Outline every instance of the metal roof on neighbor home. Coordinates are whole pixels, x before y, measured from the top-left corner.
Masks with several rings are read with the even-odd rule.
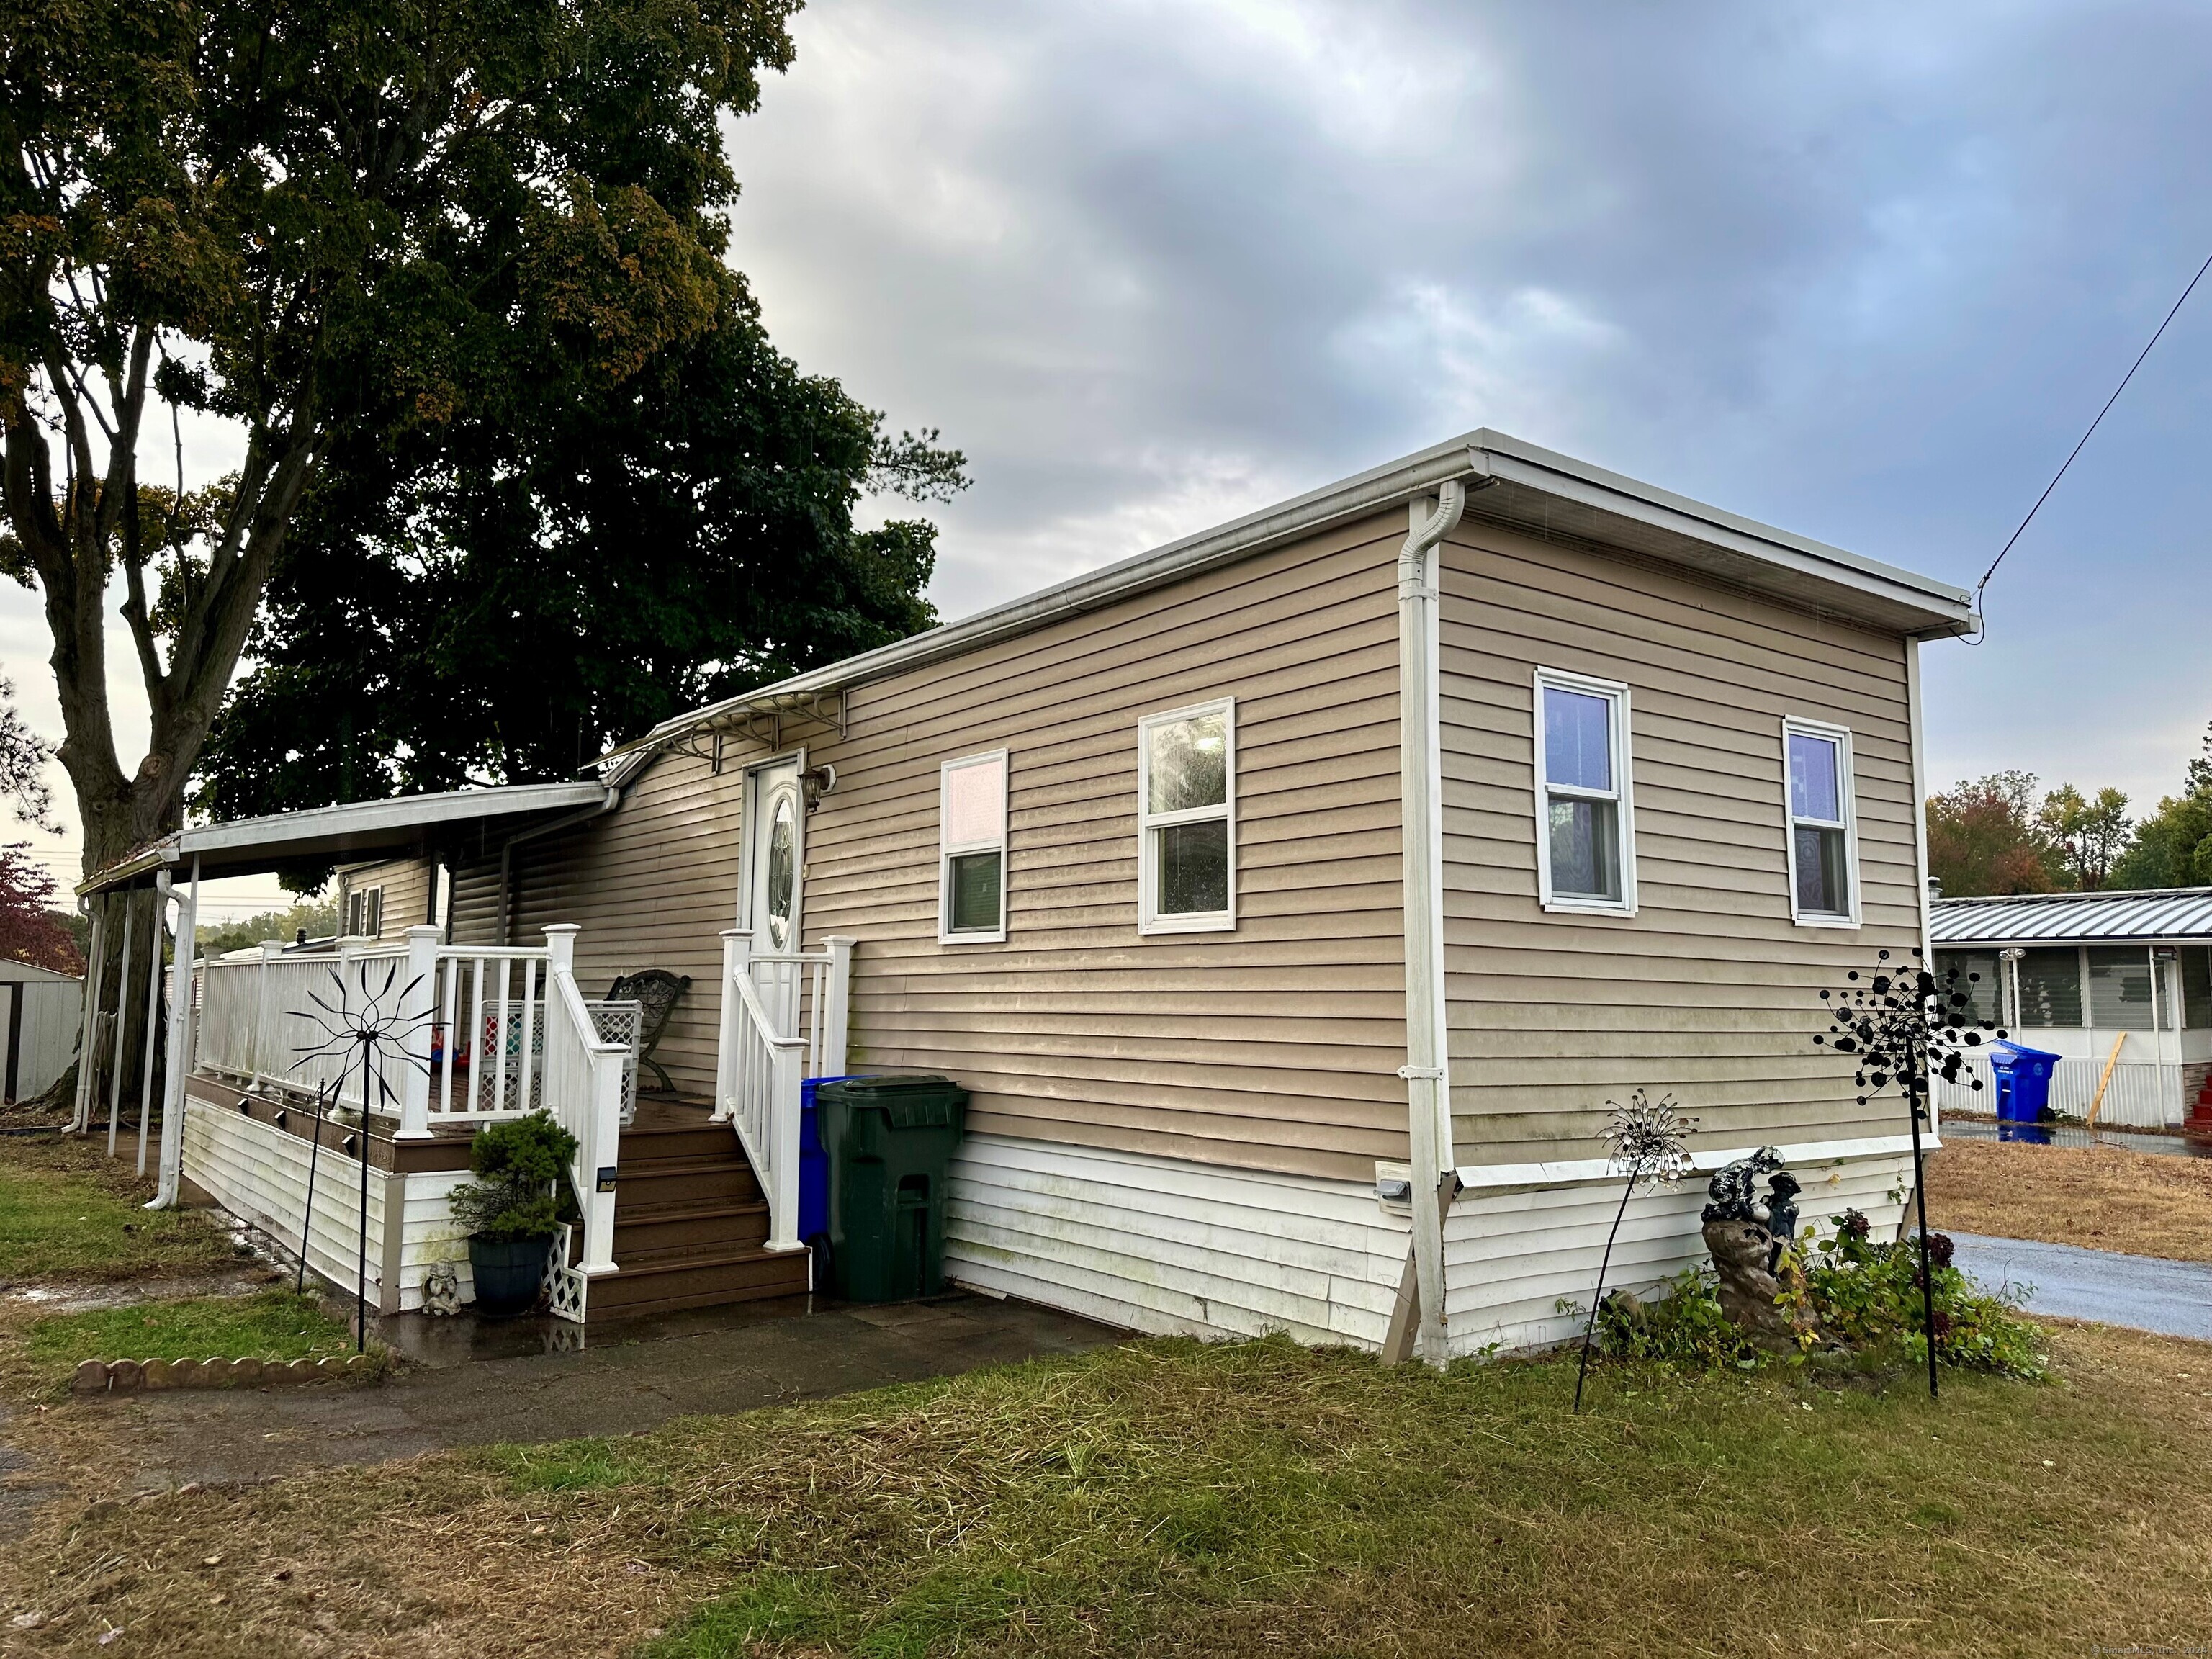
[[[2212,888],[2180,889],[1937,900],[1930,908],[1931,935],[1937,945],[2002,945],[2045,943],[2127,943],[2212,938]]]
[[[1405,502],[1455,479],[1468,486],[1465,520],[1502,525],[1543,540],[1589,544],[1661,561],[1735,587],[1899,635],[1935,636],[1964,633],[1972,625],[1970,595],[1954,586],[1781,530],[1483,428],[1279,504],[975,615],[675,718],[601,757],[617,783],[668,744],[805,703],[815,706],[872,678],[944,659]]]

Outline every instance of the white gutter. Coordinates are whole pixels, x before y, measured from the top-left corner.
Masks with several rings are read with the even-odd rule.
[[[1431,1197],[1454,1170],[1443,952],[1439,610],[1436,547],[1462,520],[1467,485],[1455,477],[1441,483],[1435,507],[1419,496],[1409,504],[1409,530],[1398,563],[1401,760],[1407,1064],[1397,1072],[1407,1088],[1415,1281],[1420,1303],[1416,1344],[1423,1358],[1440,1366],[1446,1359],[1442,1204]]]

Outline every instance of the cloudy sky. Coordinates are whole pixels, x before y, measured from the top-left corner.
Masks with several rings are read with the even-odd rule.
[[[782,349],[907,426],[936,425],[969,456],[975,486],[942,517],[939,606],[954,617],[1483,424],[1778,525],[1970,586],[1997,550],[2212,245],[2212,8],[2180,3],[1544,5],[1212,0],[1040,5],[1003,0],[816,0],[798,20],[799,62],[731,137],[744,186],[733,247]],[[1929,648],[1929,736],[1938,781],[2009,766],[2152,799],[2173,786],[2212,713],[2205,525],[2212,517],[2212,279],[2208,279],[1991,586],[1988,643]],[[33,601],[21,594],[0,615],[0,648],[33,719],[56,726]]]

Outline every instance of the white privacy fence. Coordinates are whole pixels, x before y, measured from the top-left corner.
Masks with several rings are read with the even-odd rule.
[[[852,939],[830,938],[819,952],[753,953],[749,934],[732,930],[726,934],[715,1115],[733,1123],[769,1202],[769,1249],[796,1249],[802,1084],[805,1079],[840,1076],[845,1070]]]
[[[2139,1062],[2113,1064],[2096,1117],[2100,1127],[2159,1127],[2181,1124],[2187,1107],[2182,1097],[2183,1067]],[[2051,1109],[2060,1117],[2086,1121],[2106,1069],[2103,1060],[2062,1059],[2054,1065],[2047,1100]],[[1994,1085],[1986,1054],[1975,1054],[1966,1060],[1966,1073],[1957,1084],[1934,1082],[1937,1110],[1990,1115],[1996,1111]],[[1981,1081],[1978,1091],[1968,1086],[1966,1074]]]

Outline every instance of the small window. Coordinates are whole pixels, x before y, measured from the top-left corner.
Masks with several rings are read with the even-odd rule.
[[[2087,1024],[2093,1029],[2112,1031],[2153,1030],[2154,1005],[2165,1004],[2164,987],[2154,999],[2154,964],[2149,951],[2142,946],[2092,947],[2087,949],[2087,974],[2090,1006]],[[2159,1024],[2166,1024],[2169,1010],[2158,1006]]]
[[[1228,930],[1235,927],[1234,702],[1224,702],[1148,717],[1139,722],[1139,929],[1146,933]]]
[[[380,886],[350,890],[348,894],[345,933],[351,937],[374,938],[380,935],[383,890]]]
[[[940,939],[941,942],[1003,943],[1006,933],[1006,896],[1007,754],[1003,750],[945,763],[940,776]]]
[[[1856,926],[1860,919],[1856,873],[1850,733],[1844,728],[1796,720],[1784,720],[1784,741],[1789,817],[1787,857],[1793,919],[1802,926]]]
[[[2019,997],[2014,1023],[2023,1028],[2081,1028],[2083,1020],[2081,954],[2077,947],[2028,948],[2014,969]]]
[[[1535,682],[1536,832],[1540,896],[1546,909],[1633,914],[1636,904],[1629,741],[1629,695],[1626,686],[1540,669]]]

